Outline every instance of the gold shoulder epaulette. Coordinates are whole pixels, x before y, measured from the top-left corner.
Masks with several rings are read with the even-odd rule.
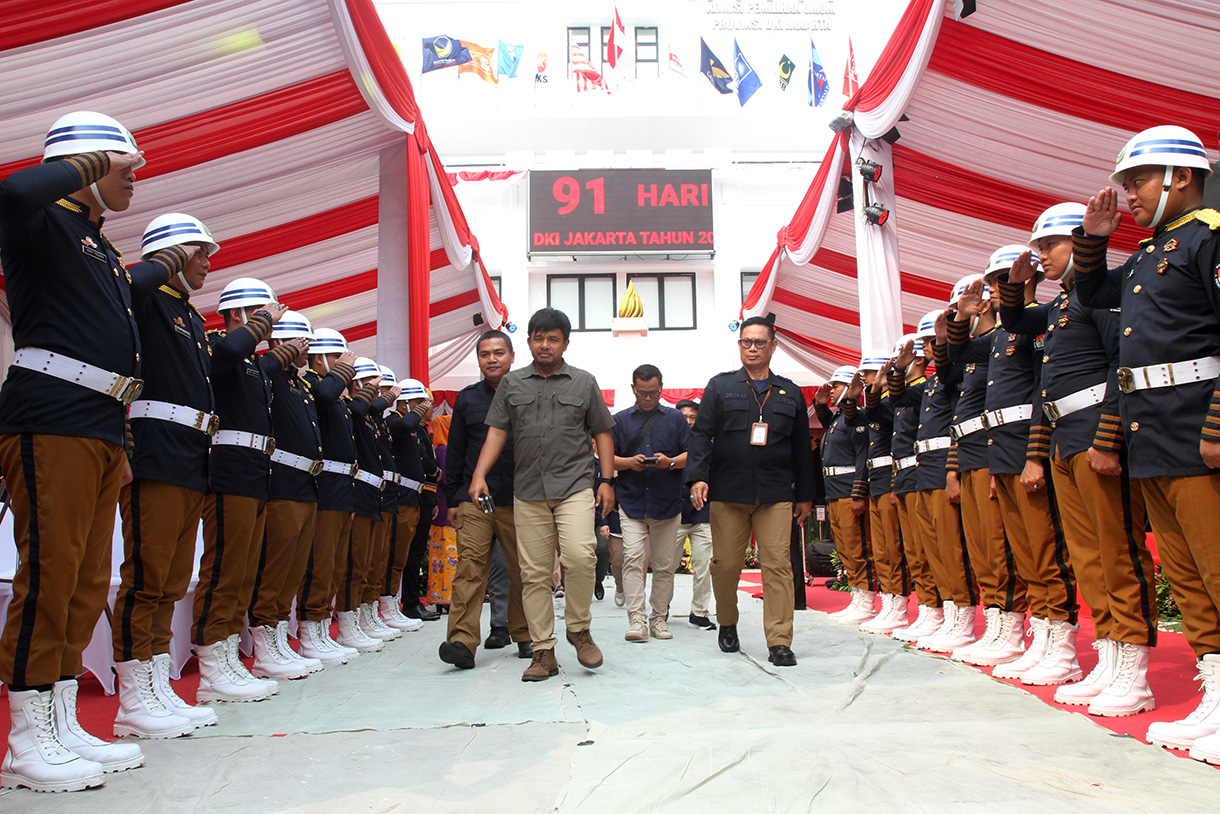
[[[1215,231],[1220,228],[1220,212],[1214,209],[1208,208],[1195,211],[1194,218],[1207,224],[1210,230]]]
[[[218,336],[223,336],[225,331],[218,329],[211,329],[206,332],[207,337]]]
[[[84,211],[84,207],[75,201],[67,198],[63,198],[56,201],[56,204],[68,210],[78,214]]]
[[[1138,245],[1143,247],[1153,242],[1156,238],[1150,237],[1149,238],[1141,239]]]

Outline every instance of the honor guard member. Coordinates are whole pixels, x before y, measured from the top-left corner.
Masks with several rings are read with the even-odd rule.
[[[861,360],[860,371],[864,386],[865,409],[860,413],[868,428],[868,447],[866,465],[870,538],[870,547],[881,593],[881,608],[877,615],[861,624],[861,631],[885,633],[908,625],[908,595],[910,591],[910,578],[900,530],[897,506],[893,498],[893,468],[892,441],[894,417],[894,403],[889,397],[886,382],[892,364],[890,351],[874,349]]]
[[[889,396],[894,414],[891,446],[892,460],[892,494],[898,517],[903,549],[917,601],[918,614],[913,623],[889,631],[892,637],[905,641],[916,641],[920,636],[932,634],[943,621],[942,602],[930,558],[936,555],[933,541],[925,539],[918,504],[916,457],[914,447],[919,419],[919,403],[927,383],[925,372],[928,361],[924,356],[924,341],[912,334],[900,338],[895,348],[893,360],[887,367],[884,385]],[[931,332],[933,326],[930,320],[924,326]]]
[[[950,362],[947,343],[947,311],[932,311],[922,319],[919,336],[924,342],[925,358],[930,357],[936,370],[929,376],[920,403],[920,418],[916,434],[917,477],[919,521],[923,526],[925,539],[934,541],[936,550],[929,561],[944,603],[941,626],[930,634],[916,638],[916,646],[934,652],[950,652],[954,647],[973,642],[978,593],[967,544],[963,533],[960,505],[961,491],[950,430],[960,397],[963,367]],[[930,331],[924,328],[930,320]]]
[[[365,357],[355,359],[355,378],[349,389],[347,403],[352,416],[352,428],[359,467],[355,474],[355,509],[344,562],[335,602],[339,626],[338,644],[357,649],[360,653],[381,651],[390,636],[372,635],[373,625],[364,616],[362,605],[365,577],[369,570],[375,526],[380,520],[381,491],[384,487],[382,462],[377,448],[375,426],[370,419],[371,414],[385,410],[388,406],[378,387],[381,377],[380,369],[373,360]]]
[[[209,479],[211,493],[205,497],[203,512],[204,547],[193,605],[194,621],[192,637],[199,660],[200,680],[197,697],[201,701],[260,701],[279,691],[275,681],[253,677],[241,661],[238,642],[253,591],[266,519],[266,505],[269,495],[270,454],[274,451],[271,417],[271,385],[254,351],[271,333],[272,328],[286,310],[269,286],[254,278],[238,278],[225,286],[217,308],[225,322],[225,331],[209,331],[212,383],[220,422],[218,431],[212,438]]]
[[[476,354],[482,380],[461,390],[455,399],[449,433],[444,485],[449,521],[456,529],[458,562],[454,578],[446,641],[439,646],[440,660],[465,670],[474,666],[474,654],[480,638],[480,616],[491,568],[493,540],[499,540],[506,561],[509,580],[508,605],[508,632],[518,645],[519,655],[531,656],[529,631],[521,599],[521,577],[513,508],[513,457],[511,433],[485,479],[489,497],[486,507],[472,503],[469,494],[470,480],[489,431],[485,419],[498,386],[511,367],[515,358],[510,337],[501,331],[486,331],[476,343]]]
[[[417,394],[421,388],[426,401],[418,405],[422,413],[421,423],[415,429],[415,446],[418,456],[418,471],[422,480],[419,496],[420,518],[409,544],[407,556],[398,581],[401,585],[401,604],[404,615],[410,619],[420,621],[439,621],[440,613],[426,609],[421,597],[421,590],[426,592],[427,572],[424,565],[429,553],[432,523],[436,518],[438,511],[437,490],[441,475],[429,426],[427,420],[432,410],[432,395],[419,380],[411,380],[413,384],[413,392]]]
[[[323,456],[321,470],[317,476],[318,504],[311,547],[297,598],[298,632],[303,656],[320,660],[325,664],[342,663],[359,655],[358,650],[339,645],[331,636],[332,602],[345,569],[355,500],[356,451],[351,416],[344,394],[354,378],[356,355],[350,351],[343,336],[335,329],[317,328],[308,347],[308,367],[302,378],[312,394],[317,415]]]
[[[691,608],[687,623],[692,627],[707,630],[716,630],[716,625],[709,619],[711,597],[710,562],[712,555],[712,544],[710,524],[710,507],[706,506],[696,511],[687,493],[683,502],[682,518],[676,536],[677,555],[680,562],[689,540],[690,550],[690,568],[692,575],[692,589]],[[693,427],[697,417],[699,404],[693,400],[683,399],[675,406],[685,417],[689,426]]]
[[[761,317],[751,317],[742,322],[738,341],[743,368],[713,377],[707,385],[692,435],[686,475],[696,509],[710,501],[714,552],[711,575],[720,625],[718,643],[723,652],[739,651],[737,587],[752,532],[757,542],[763,577],[764,624],[770,662],[780,667],[797,664],[791,648],[794,599],[793,580],[789,550],[793,520],[801,525],[813,506],[812,456],[806,402],[797,384],[772,372],[769,366],[776,344],[773,324]]]
[[[1036,272],[1029,257],[1017,258],[1007,280],[1000,280],[1002,319],[1013,331],[1042,334],[1041,389],[1034,401],[1050,423],[1050,465],[1055,497],[1073,572],[1093,621],[1098,664],[1083,680],[1057,689],[1056,702],[1086,706],[1108,686],[1113,677],[1114,654],[1120,642],[1154,647],[1157,634],[1155,572],[1146,539],[1144,505],[1139,481],[1130,479],[1120,427],[1118,385],[1120,318],[1118,310],[1083,306],[1073,280],[1072,230],[1083,222],[1084,204],[1064,203],[1050,207],[1036,221],[1030,242],[1048,279],[1059,283],[1063,291],[1047,305],[1026,306],[1025,290]],[[1034,641],[1026,653],[1046,652],[1035,665],[1016,663],[999,667],[1026,684],[1061,684],[1079,676],[1074,626],[1051,622],[1050,630],[1034,628]]]
[[[177,696],[170,684],[172,621],[176,602],[186,595],[193,569],[197,534],[207,486],[209,448],[218,424],[209,378],[210,358],[203,318],[190,302],[190,294],[202,288],[218,245],[204,223],[186,214],[172,213],[156,217],[144,231],[141,255],[156,262],[161,254],[190,255],[184,267],[155,289],[133,286],[133,308],[144,348],[141,370],[147,382],[140,399],[128,407],[134,450],[131,462],[133,481],[122,489],[120,499],[124,541],[124,558],[111,628],[120,702],[116,723],[116,736],[173,737],[218,721],[213,709],[189,706]]]
[[[386,420],[391,442],[391,448],[399,476],[399,484],[402,489],[396,514],[396,527],[392,536],[392,547],[379,598],[381,615],[388,625],[404,631],[414,631],[423,628],[421,619],[404,615],[400,597],[404,571],[420,526],[430,527],[431,517],[421,517],[420,496],[425,486],[423,455],[425,448],[432,449],[425,420],[432,410],[432,402],[423,383],[413,379],[404,379],[397,382],[399,393],[394,410],[388,413]]]
[[[384,590],[388,574],[392,574],[395,551],[398,512],[403,484],[393,452],[390,432],[387,425],[386,410],[370,416],[374,426],[378,450],[382,465],[382,475],[385,485],[381,495],[380,523],[375,526],[373,552],[365,578],[362,604],[367,620],[384,636],[388,632],[396,639],[403,630],[412,629],[413,625],[406,623],[390,625],[381,615],[381,598],[385,597],[393,604],[393,597]],[[385,366],[378,366],[382,377],[379,386],[380,393],[391,409],[401,395],[393,370]]]
[[[1013,552],[1005,536],[1000,507],[992,495],[985,413],[989,378],[989,365],[997,333],[997,308],[981,275],[973,275],[958,282],[954,290],[955,317],[947,323],[949,354],[954,363],[963,366],[962,393],[950,432],[956,451],[956,464],[960,479],[963,526],[984,605],[985,629],[980,637],[961,642],[949,652],[955,660],[978,658],[980,649],[985,649],[1001,633],[1007,639],[1015,636],[1022,653],[1024,616],[1028,606],[1024,581],[1017,572]]]
[[[144,764],[138,745],[105,743],[86,732],[76,720],[75,701],[82,655],[108,597],[113,520],[126,465],[124,405],[139,396],[141,347],[132,307],[131,281],[115,249],[101,231],[104,211],[128,209],[142,157],[130,132],[110,116],[80,111],[58,119],[46,136],[43,163],[11,174],[0,183],[0,252],[16,353],[0,393],[0,463],[13,516],[18,563],[0,645],[0,680],[8,687],[10,724],[7,751],[0,767],[0,787],[24,786],[40,791],[68,791],[103,785],[103,773],[133,768]],[[155,273],[162,282],[185,265],[180,255]]]
[[[1121,151],[1111,182],[1122,186],[1136,224],[1156,231],[1124,265],[1107,271],[1105,263],[1108,238],[1121,221],[1116,191],[1109,187],[1090,200],[1081,226],[1073,232],[1076,279],[1082,303],[1093,308],[1121,307],[1119,405],[1131,476],[1141,480],[1148,517],[1157,540],[1161,562],[1183,616],[1183,632],[1198,658],[1204,693],[1199,709],[1181,721],[1152,724],[1148,734],[1151,741],[1171,748],[1190,749],[1191,757],[1218,762],[1220,757],[1220,643],[1220,550],[1214,540],[1220,517],[1220,335],[1220,213],[1202,207],[1203,180],[1212,173],[1203,145],[1189,129],[1162,125],[1135,135]],[[1147,669],[1149,647],[1123,641],[1115,657],[1115,680],[1089,705],[1113,714],[1134,714],[1154,706],[1151,693],[1141,694],[1140,682]]]
[[[265,528],[249,616],[256,658],[250,671],[256,676],[274,679],[299,679],[324,668],[322,660],[300,656],[288,643],[288,623],[291,613],[291,603],[304,575],[312,543],[317,507],[316,476],[321,470],[323,455],[315,405],[311,392],[299,373],[307,364],[307,345],[314,339],[311,324],[303,314],[287,310],[272,329],[269,352],[259,358],[260,365],[272,384],[272,421],[276,446],[271,455],[271,478]]]
[[[850,603],[845,608],[829,615],[831,619],[849,624],[858,624],[875,617],[877,578],[868,548],[867,517],[867,483],[862,481],[857,488],[858,473],[867,471],[868,440],[867,427],[859,420],[857,400],[848,393],[854,384],[858,393],[862,387],[855,367],[848,365],[837,368],[826,383],[819,387],[814,396],[815,412],[825,431],[822,442],[822,469],[831,534],[852,595]],[[832,411],[832,404],[839,408]]]

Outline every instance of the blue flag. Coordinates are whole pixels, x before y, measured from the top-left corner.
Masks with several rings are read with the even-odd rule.
[[[501,77],[516,78],[524,46],[507,44],[503,40],[499,40],[498,49],[497,74]]]
[[[752,96],[761,86],[761,82],[756,73],[744,56],[735,37],[734,40],[734,59],[739,106],[744,106]]]
[[[730,86],[732,78],[723,64],[711,51],[705,42],[701,37],[701,65],[700,70],[709,80],[718,92],[722,94],[732,93]]]
[[[815,46],[811,37],[811,55],[808,79],[808,105],[819,107],[823,105],[828,97],[829,87],[827,78]]]
[[[442,35],[423,38],[422,43],[423,53],[422,72],[425,73],[470,62],[472,58],[469,50],[462,45],[460,39]]]

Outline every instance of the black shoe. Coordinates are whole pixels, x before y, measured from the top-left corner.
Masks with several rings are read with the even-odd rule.
[[[688,624],[693,627],[708,630],[716,630],[717,628],[716,624],[712,623],[708,617],[690,614],[688,618]]]
[[[791,649],[785,645],[778,645],[769,647],[769,654],[768,661],[777,666],[795,666],[797,661]]]
[[[603,586],[600,581],[595,583],[594,592],[594,596],[596,600],[600,601],[604,599],[605,592]]]
[[[466,645],[449,641],[440,643],[439,650],[439,656],[441,660],[460,669],[472,669],[475,665],[474,656]]]
[[[507,628],[503,627],[492,627],[484,643],[485,649],[491,650],[504,648],[511,643],[511,637]]]
[[[420,602],[405,605],[403,611],[404,615],[411,618],[419,619],[423,621],[436,621],[440,619],[440,614],[429,610]]]
[[[533,655],[532,643],[528,641],[517,642],[518,652],[518,659],[531,659]]]
[[[719,647],[722,651],[727,653],[738,652],[740,648],[739,640],[736,628],[736,623],[732,625],[721,625],[718,636],[718,641]]]

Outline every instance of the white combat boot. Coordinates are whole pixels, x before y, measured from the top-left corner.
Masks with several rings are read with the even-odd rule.
[[[914,642],[923,636],[931,635],[939,629],[944,619],[944,612],[941,607],[924,605],[920,604],[916,621],[912,625],[892,631],[891,636],[901,641]]]
[[[6,753],[0,766],[0,788],[26,787],[38,792],[54,792],[75,791],[104,785],[103,768],[99,763],[84,758],[69,749],[61,742],[57,732],[52,691],[9,691],[8,697],[10,724]]]
[[[881,593],[881,607],[877,614],[859,625],[860,630],[864,632],[887,634],[893,629],[907,625],[905,610],[906,598],[891,594]],[[895,624],[898,618],[896,614],[900,608],[903,613],[902,620]]]
[[[855,588],[850,588],[850,601],[846,606],[838,611],[828,614],[828,618],[835,621],[839,621],[841,617],[855,612],[860,607],[860,591]],[[617,599],[616,595],[616,604],[618,604]]]
[[[400,638],[403,633],[399,630],[393,629],[384,624],[379,615],[376,602],[369,602],[361,605],[358,612],[358,618],[360,626],[369,637],[388,642]]]
[[[1098,660],[1093,670],[1082,680],[1076,683],[1061,687],[1056,690],[1053,700],[1060,704],[1087,706],[1093,698],[1108,686],[1112,678],[1117,656],[1117,643],[1107,639],[1097,639],[1091,644],[1098,654]]]
[[[240,634],[235,633],[230,635],[226,641],[230,667],[235,674],[244,679],[264,688],[270,688],[270,695],[275,695],[280,691],[276,680],[256,677],[252,674],[241,659],[240,646]]]
[[[133,660],[114,664],[118,682],[119,707],[114,724],[115,737],[133,736],[139,738],[162,739],[179,737],[191,733],[196,727],[192,721],[167,707],[157,695],[155,686],[153,661]]]
[[[959,610],[953,602],[943,602],[941,624],[929,633],[919,637],[914,641],[917,647],[924,649],[925,644],[934,643],[937,637],[947,636],[950,631],[954,628]]]
[[[288,638],[288,621],[282,620],[276,623],[275,632],[276,645],[279,651],[293,663],[296,664],[310,674],[322,671],[324,666],[320,660],[302,655],[292,648]]]
[[[356,648],[347,646],[338,642],[331,634],[331,619],[329,618],[320,622],[320,631],[322,636],[337,650],[344,655],[350,660],[354,660],[362,654]]]
[[[1038,663],[1023,673],[1020,677],[1023,684],[1034,686],[1045,686],[1063,684],[1079,680],[1084,673],[1078,663],[1076,645],[1079,628],[1074,624],[1063,620],[1049,621],[1048,637],[1045,653]]]
[[[308,658],[318,660],[322,665],[342,664],[348,661],[348,656],[326,637],[322,635],[321,627],[324,622],[301,620],[298,627],[298,634],[300,642],[300,654]]]
[[[1031,640],[1023,655],[1014,661],[995,666],[991,674],[993,678],[1019,679],[1028,671],[1037,665],[1046,654],[1050,638],[1050,620],[1038,617],[1031,617],[1029,621],[1029,628]]]
[[[381,596],[379,600],[379,606],[380,616],[385,625],[391,628],[407,632],[420,630],[423,626],[423,621],[416,619],[412,619],[402,614],[397,597],[391,596]]]
[[[985,628],[983,634],[976,640],[955,648],[950,655],[954,660],[963,661],[971,657],[974,652],[989,647],[999,635],[1003,613],[1001,609],[987,606],[984,610]]]
[[[235,671],[231,665],[228,650],[228,639],[206,646],[195,645],[194,649],[199,661],[200,680],[197,691],[197,699],[199,703],[214,702],[252,702],[264,700],[273,694],[272,689],[266,686],[267,682],[262,682],[255,679],[247,679]]]
[[[927,639],[921,639],[917,641],[917,646],[932,652],[949,653],[974,641],[975,618],[977,607],[973,606],[955,607],[953,625],[947,632],[943,628],[935,635]]]
[[[872,590],[857,590],[855,610],[849,610],[835,620],[841,624],[854,625],[873,619],[877,614],[876,601],[877,593]]]
[[[1220,732],[1220,654],[1205,654],[1198,663],[1198,674],[1196,678],[1202,683],[1203,696],[1197,708],[1183,719],[1172,722],[1155,722],[1150,725],[1146,739],[1152,744],[1172,749],[1191,750],[1190,757],[1212,763],[1217,761],[1210,759],[1215,734]],[[1193,748],[1199,745],[1201,757],[1196,756]],[[1208,738],[1208,743],[1200,745],[1197,741]]]
[[[214,725],[219,721],[214,711],[205,707],[190,705],[176,694],[170,682],[170,674],[172,659],[169,653],[153,655],[153,671],[154,689],[158,697],[165,706],[194,723],[196,727],[201,727]]]
[[[385,642],[379,639],[372,639],[362,630],[358,620],[359,611],[342,611],[337,613],[339,629],[338,644],[354,648],[361,653],[378,652],[384,648]]]
[[[979,666],[991,666],[1000,665],[1015,661],[1024,654],[1024,612],[995,610],[998,620],[992,636],[986,641],[954,651],[952,659]]]
[[[279,649],[275,628],[268,625],[261,625],[251,628],[254,643],[255,659],[250,672],[256,677],[289,680],[303,678],[309,673]]]
[[[1113,679],[1089,704],[1088,711],[1090,715],[1105,717],[1124,717],[1155,709],[1156,703],[1147,680],[1150,647],[1123,642],[1118,642]]]
[[[143,766],[145,759],[139,746],[133,743],[106,742],[94,736],[83,728],[77,718],[77,701],[78,685],[76,679],[54,682],[51,692],[56,731],[60,744],[85,759],[101,765],[104,773],[120,772]]]

